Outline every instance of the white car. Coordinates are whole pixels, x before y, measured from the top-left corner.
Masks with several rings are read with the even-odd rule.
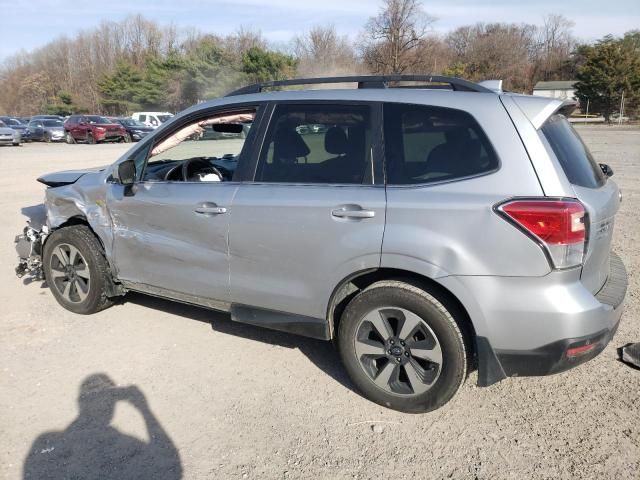
[[[136,120],[144,124],[149,127],[156,128],[174,116],[171,112],[134,112],[131,117]]]

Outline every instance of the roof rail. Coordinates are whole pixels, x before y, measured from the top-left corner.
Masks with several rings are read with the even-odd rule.
[[[310,78],[271,81],[254,84],[233,91],[225,96],[232,96],[246,94],[259,93],[268,88],[303,85],[331,84],[344,83],[357,83],[359,89],[380,88],[388,88],[390,82],[413,82],[440,83],[449,84],[452,90],[457,91],[491,93],[495,93],[494,91],[481,85],[469,81],[454,77],[434,75],[388,75],[374,76],[370,75],[368,76],[353,76]],[[425,88],[427,87],[416,86],[414,88]]]

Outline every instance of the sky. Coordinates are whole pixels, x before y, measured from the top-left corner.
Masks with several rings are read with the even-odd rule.
[[[369,17],[375,15],[381,6],[377,0],[119,0],[0,0],[0,10],[3,20],[0,24],[0,60],[20,51],[34,49],[62,35],[73,37],[78,31],[96,26],[102,21],[119,21],[130,15],[140,13],[146,17],[164,24],[172,23],[177,27],[194,27],[199,30],[222,35],[232,33],[242,26],[258,30],[276,46],[283,46],[295,35],[303,32],[318,24],[333,24],[340,33],[355,38]],[[618,36],[631,29],[640,29],[640,0],[441,0],[437,2],[425,0],[423,4],[424,10],[438,19],[432,29],[440,34],[462,25],[492,21],[541,24],[544,15],[551,13],[563,14],[575,22],[574,33],[580,40],[591,41],[610,33]]]

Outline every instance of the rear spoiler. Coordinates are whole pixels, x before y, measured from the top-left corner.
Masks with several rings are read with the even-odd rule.
[[[550,116],[558,113],[568,117],[577,108],[578,104],[575,100],[566,100],[536,96],[522,95],[510,95],[514,102],[531,122],[536,130],[542,127],[542,126]]]

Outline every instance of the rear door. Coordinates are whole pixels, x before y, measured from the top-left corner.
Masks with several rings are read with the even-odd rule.
[[[254,181],[240,184],[233,201],[230,219],[230,269],[231,299],[233,303],[324,319],[331,292],[341,280],[355,272],[379,267],[385,219],[386,198],[382,179],[375,176],[377,144],[378,107],[367,103],[344,103],[316,102],[312,103],[282,103],[275,106],[266,133],[258,133],[264,140],[256,152]]]
[[[577,198],[585,205],[589,216],[588,243],[581,278],[583,284],[593,293],[599,291],[607,279],[609,272],[609,262],[615,215],[619,208],[620,200],[619,190],[616,183],[606,178],[601,169],[578,134],[563,115],[554,114],[544,123],[540,130],[545,145],[556,158],[572,186]]]

